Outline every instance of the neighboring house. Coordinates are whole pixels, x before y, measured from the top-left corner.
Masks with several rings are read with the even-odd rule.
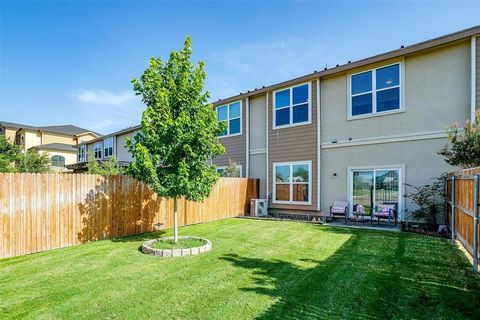
[[[127,167],[129,163],[133,161],[133,158],[126,148],[126,144],[125,142],[126,138],[132,138],[141,128],[140,124],[136,126],[131,127],[84,142],[78,144],[77,151],[76,162],[66,166],[69,169],[74,170],[74,172],[85,172],[87,169],[87,165],[89,154],[99,161],[104,161],[112,156],[116,157],[122,167]]]
[[[76,163],[76,145],[98,137],[102,135],[86,129],[71,125],[47,126],[32,126],[0,121],[0,134],[4,134],[9,140],[19,146],[21,151],[25,152],[30,149],[34,148],[40,151],[48,154],[52,162],[52,169],[57,170],[65,170],[65,165]]]
[[[351,211],[356,203],[366,206],[388,203],[396,203],[401,217],[406,208],[413,208],[413,204],[405,201],[405,182],[417,186],[431,183],[433,178],[453,169],[436,153],[448,142],[444,126],[474,118],[476,109],[480,107],[480,26],[478,26],[378,55],[317,72],[214,102],[219,122],[224,120],[228,126],[220,140],[227,151],[212,162],[220,167],[226,166],[229,158],[240,166],[243,177],[260,178],[261,198],[271,198],[270,207],[279,212],[304,213],[314,214],[328,211],[334,200],[347,200]]]

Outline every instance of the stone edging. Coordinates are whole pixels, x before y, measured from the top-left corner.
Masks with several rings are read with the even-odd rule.
[[[163,249],[153,248],[152,245],[155,242],[160,240],[160,239],[156,239],[146,241],[142,245],[142,249],[141,249],[144,254],[149,254],[153,256],[160,257],[178,257],[182,256],[195,255],[209,251],[212,249],[212,244],[210,240],[204,238],[189,236],[179,236],[178,239],[197,239],[205,241],[207,243],[199,247],[188,248],[184,249]],[[166,237],[161,239],[162,240],[172,240],[174,237]]]

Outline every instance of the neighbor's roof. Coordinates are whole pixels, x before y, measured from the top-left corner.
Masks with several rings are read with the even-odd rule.
[[[71,145],[67,144],[59,143],[48,143],[50,144],[39,145],[31,148],[36,148],[40,150],[44,150],[46,149],[51,150],[55,150],[71,152],[76,152],[76,146]]]
[[[399,49],[376,55],[371,57],[341,65],[328,69],[326,68],[322,71],[315,71],[312,73],[289,80],[268,86],[265,86],[230,97],[213,102],[215,106],[248,97],[256,95],[305,81],[309,81],[323,77],[347,71],[359,67],[386,60],[403,56],[425,50],[434,48],[439,46],[468,38],[474,35],[480,34],[480,25],[478,25],[473,27],[445,35],[425,41],[408,46],[403,46]]]
[[[45,126],[33,126],[15,123],[0,121],[0,125],[6,127],[18,129],[25,129],[42,131],[61,134],[67,135],[71,135],[73,136],[88,133],[92,133],[98,136],[102,135],[87,129],[72,125],[67,125]]]
[[[137,125],[135,126],[128,127],[112,133],[101,136],[97,138],[86,141],[84,141],[78,144],[89,144],[114,136],[130,132],[143,128],[142,127],[141,125]]]

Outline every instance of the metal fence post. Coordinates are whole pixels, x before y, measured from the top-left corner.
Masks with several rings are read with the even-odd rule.
[[[478,271],[478,222],[479,216],[478,218],[479,212],[478,213],[479,199],[479,174],[475,174],[474,179],[474,214],[473,238],[473,271],[476,272]]]
[[[451,237],[452,241],[455,241],[455,176],[452,176],[451,183],[452,183],[451,190]]]

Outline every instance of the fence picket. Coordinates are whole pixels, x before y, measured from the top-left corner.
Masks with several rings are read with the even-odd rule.
[[[159,197],[145,184],[127,176],[104,176],[84,174],[40,174],[0,173],[0,258],[5,258],[70,246],[96,240],[140,233],[173,226],[173,200]],[[202,202],[193,202],[178,198],[179,218],[179,226],[239,216],[248,212],[250,199],[258,197],[258,181],[254,179],[242,179],[222,178],[213,189],[211,195]]]

